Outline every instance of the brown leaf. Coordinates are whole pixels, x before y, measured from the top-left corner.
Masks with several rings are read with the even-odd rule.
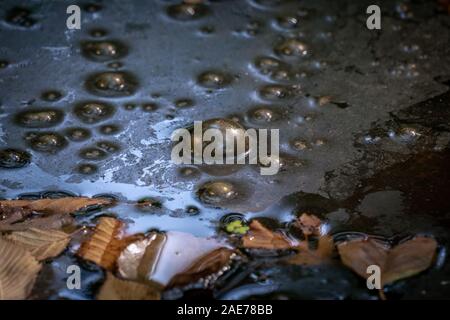
[[[334,243],[332,237],[328,236],[323,236],[319,238],[318,243],[317,250],[311,250],[307,241],[302,242],[297,248],[299,251],[298,253],[290,257],[285,261],[288,263],[298,265],[317,265],[326,263],[330,262],[330,258],[334,250]]]
[[[26,231],[22,231],[14,232],[9,235],[5,236],[6,239],[29,251],[36,259],[40,261],[57,256],[65,249],[70,241],[70,236],[63,232],[56,230],[46,230],[33,228]]]
[[[209,275],[213,275],[218,274],[222,269],[228,265],[233,255],[235,255],[234,250],[226,248],[219,248],[212,251],[201,257],[196,261],[188,268],[184,271],[174,276],[167,287],[183,286],[196,281],[205,277]]]
[[[118,274],[125,279],[142,281],[153,280],[166,286],[174,276],[186,270],[195,263],[198,259],[219,248],[225,245],[214,239],[200,238],[186,233],[171,231],[166,233],[152,233],[145,238],[129,244],[125,250],[121,253],[117,261],[118,269]]]
[[[75,197],[63,197],[65,198],[52,199],[26,200],[0,200],[0,214],[7,213],[16,210],[21,210],[25,212],[29,211],[50,214],[72,213],[83,209],[89,206],[98,205],[107,205],[111,203],[111,200],[107,199],[99,198]]]
[[[306,213],[303,213],[297,220],[295,223],[295,226],[302,230],[303,234],[306,236],[312,235],[316,236],[320,236],[320,228],[322,224],[322,222],[318,217],[314,215],[310,215]]]
[[[419,236],[402,243],[393,248],[391,248],[371,238],[360,240],[355,240],[339,244],[338,247],[342,262],[353,270],[362,277],[366,278],[370,276],[367,272],[367,267],[371,265],[376,265],[380,267],[381,271],[381,285],[383,286],[401,279],[406,278],[421,272],[430,267],[436,252],[437,247],[437,243],[434,239],[427,237]]]
[[[103,284],[97,296],[97,300],[160,300],[160,297],[163,286],[155,282],[149,283],[144,284],[132,281],[120,279],[108,272],[106,280]]]
[[[26,250],[6,240],[0,238],[0,300],[10,300],[25,299],[30,293],[41,267],[38,261]]]
[[[248,248],[278,249],[288,249],[293,247],[293,243],[287,237],[280,233],[271,231],[265,227],[257,220],[253,220],[249,225],[250,229],[248,233],[242,238],[242,243],[243,247]]]
[[[82,243],[80,249],[78,250],[77,255],[86,260],[91,261],[108,270],[113,270],[116,265],[116,261],[122,251],[131,241],[135,241],[136,237],[125,237],[123,234],[124,223],[114,218],[108,217],[101,217],[90,239]]]
[[[60,229],[64,227],[75,223],[75,219],[68,214],[56,214],[46,217],[38,217],[19,223],[8,223],[5,221],[0,221],[0,232],[13,231],[22,231],[27,230],[31,228],[48,229]]]

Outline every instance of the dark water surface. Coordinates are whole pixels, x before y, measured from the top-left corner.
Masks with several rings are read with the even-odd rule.
[[[329,222],[332,234],[341,237],[361,232],[393,238],[419,233],[434,235],[441,245],[437,264],[424,274],[388,287],[388,294],[395,298],[449,298],[450,269],[445,256],[450,226],[450,16],[433,1],[382,1],[382,31],[370,31],[365,26],[365,10],[372,1],[288,1],[276,0],[208,1],[201,5],[179,6],[177,1],[127,1],[79,2],[82,9],[81,30],[67,30],[65,10],[72,1],[6,1],[0,3],[0,197],[8,199],[45,191],[62,191],[85,196],[104,194],[114,195],[120,200],[118,206],[82,219],[83,223],[92,224],[96,214],[114,214],[128,222],[130,232],[145,232],[152,229],[186,232],[198,236],[220,236],[221,218],[227,213],[241,213],[248,219],[263,216],[283,228],[301,212],[310,212]],[[170,161],[172,130],[190,125],[195,120],[207,120],[214,118],[234,119],[246,128],[280,128],[281,171],[275,176],[262,176],[257,165],[227,166],[178,166]],[[241,299],[253,297],[288,298],[371,299],[377,296],[364,289],[364,282],[342,267],[305,268],[277,265],[271,257],[251,257],[248,265],[234,268],[227,279],[217,286],[216,297]],[[67,264],[80,263],[69,249],[63,256],[46,265],[38,280],[33,298],[91,298],[103,277],[101,270],[91,265],[84,265],[84,292],[75,294],[64,290]],[[195,192],[204,188],[222,188],[224,182],[238,195],[229,199],[224,195],[214,206]],[[163,204],[154,212],[141,212],[126,203],[150,196]],[[167,298],[178,298],[182,293],[169,291]]]

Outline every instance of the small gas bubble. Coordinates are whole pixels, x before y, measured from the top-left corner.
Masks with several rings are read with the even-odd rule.
[[[270,100],[274,101],[282,99],[286,99],[292,97],[293,95],[293,89],[289,86],[280,85],[276,84],[272,84],[270,85],[266,85],[262,87],[259,91],[259,96],[264,99],[266,100]]]
[[[99,127],[98,131],[102,134],[105,135],[113,135],[119,133],[121,130],[121,126],[114,124],[107,124]]]
[[[92,147],[82,149],[79,153],[79,156],[84,159],[89,160],[95,161],[104,159],[108,156],[106,152],[103,150],[98,148]]]
[[[53,102],[57,101],[61,99],[63,95],[61,92],[54,90],[48,90],[50,91],[46,91],[41,94],[41,99],[45,101],[52,102]]]
[[[104,29],[98,28],[96,29],[92,29],[89,33],[92,37],[96,38],[100,38],[105,36],[109,33]]]
[[[192,99],[184,98],[182,99],[177,99],[174,103],[175,107],[180,108],[187,108],[192,107],[196,104],[195,103]]]
[[[0,60],[0,69],[4,69],[8,67],[9,63],[8,61],[4,60]]]
[[[141,109],[145,112],[153,112],[157,110],[158,109],[158,105],[157,104],[152,102],[148,102],[141,105]]]
[[[96,143],[96,145],[97,147],[105,151],[105,152],[112,153],[118,152],[120,150],[120,146],[117,144],[113,142],[109,141],[100,141]]]
[[[107,64],[107,67],[115,70],[120,69],[125,65],[121,62],[117,61],[113,62],[111,62]]]
[[[136,92],[138,85],[137,79],[131,74],[126,72],[112,72],[106,71],[108,72],[103,72],[94,74],[89,77],[86,82],[86,88],[92,93],[100,96],[109,97],[120,97],[133,95]]]
[[[103,102],[85,102],[77,105],[74,109],[74,114],[82,121],[86,123],[96,123],[102,121],[111,117],[115,113],[115,109],[110,105]]]
[[[288,38],[290,39],[286,39],[275,47],[275,53],[286,56],[305,57],[308,53],[308,48],[305,43],[304,43],[298,39],[294,38]]]
[[[0,149],[0,167],[10,169],[23,167],[29,164],[31,160],[31,155],[27,152],[22,150],[10,148],[5,148],[7,149]]]
[[[178,4],[172,5],[167,8],[167,12],[168,16],[176,20],[182,21],[186,21],[195,20],[205,16],[209,13],[209,8],[205,4],[199,3],[182,3]]]
[[[299,24],[299,18],[295,16],[287,15],[283,15],[285,16],[280,16],[276,18],[276,26],[282,29],[291,30],[298,28]]]
[[[232,183],[225,181],[214,181],[212,182],[208,182],[204,184],[198,189],[197,194],[200,200],[204,203],[214,205],[220,205],[224,203],[237,197],[238,193],[235,187]]]
[[[101,62],[122,58],[127,54],[127,47],[120,42],[111,40],[109,41],[90,41],[82,42],[81,46],[84,56],[89,59],[94,61]]]
[[[272,122],[278,120],[280,115],[269,107],[267,106],[261,106],[251,110],[249,113],[249,117],[250,121],[257,123],[267,123]]]
[[[90,138],[91,137],[91,133],[90,130],[83,128],[69,128],[65,130],[65,133],[68,139],[75,142],[79,142],[84,141]]]
[[[40,152],[53,154],[56,153],[62,149],[67,145],[67,140],[61,135],[55,132],[33,132],[27,134],[25,138],[29,143],[30,147],[34,150]]]
[[[229,74],[224,73],[220,71],[208,71],[201,73],[198,77],[198,83],[203,87],[210,89],[221,89],[231,84],[232,78]]]
[[[45,128],[54,126],[62,122],[64,118],[64,113],[60,110],[56,109],[44,108],[35,108],[35,109],[23,111],[16,114],[14,118],[15,123],[20,126],[30,128]]]
[[[88,175],[96,173],[98,171],[98,167],[96,165],[92,164],[81,164],[77,167],[77,171],[82,174]]]
[[[201,175],[201,173],[199,169],[195,167],[183,167],[178,170],[178,172],[179,176],[184,179],[196,179],[200,177]]]
[[[33,18],[31,17],[32,13],[29,9],[22,7],[15,7],[11,9],[6,13],[6,22],[11,25],[18,27],[25,28],[29,28],[33,27],[36,23],[37,21]]]

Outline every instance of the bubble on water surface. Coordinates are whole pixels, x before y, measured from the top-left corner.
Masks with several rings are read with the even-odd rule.
[[[208,71],[201,73],[198,77],[198,84],[203,87],[210,89],[220,89],[225,87],[231,84],[232,81],[232,77],[230,75],[220,71],[214,70],[210,70],[212,71]]]
[[[82,51],[85,57],[91,60],[101,62],[117,59],[124,57],[127,53],[127,47],[122,43],[118,41],[112,40],[106,40],[102,41],[90,41],[82,42],[81,47],[82,47]]]
[[[62,122],[64,118],[64,114],[61,110],[48,108],[35,108],[23,111],[16,114],[14,118],[16,124],[23,127],[32,128],[46,128],[54,126]]]
[[[109,97],[121,97],[133,95],[136,91],[138,86],[138,82],[136,78],[131,74],[127,72],[111,71],[107,71],[105,72],[97,73],[89,76],[86,82],[86,88],[92,93],[100,96]]]
[[[53,154],[56,153],[62,149],[67,145],[67,140],[63,136],[58,133],[54,132],[33,132],[27,134],[25,138],[29,143],[32,149],[40,152],[49,153]]]
[[[199,3],[182,3],[178,4],[172,5],[167,8],[167,12],[168,16],[176,20],[182,21],[186,21],[195,20],[203,17],[209,13],[209,8],[205,4]]]
[[[111,117],[115,112],[115,108],[108,104],[103,102],[84,102],[75,106],[74,110],[74,114],[82,121],[86,123],[96,123],[102,121]]]
[[[10,148],[5,148],[7,149],[0,149],[0,167],[2,168],[6,168],[10,169],[15,168],[20,168],[25,166],[29,164],[31,160],[31,155],[27,152],[22,150]]]
[[[200,200],[204,203],[212,205],[220,205],[229,201],[230,200],[234,199],[239,195],[234,184],[230,182],[224,181],[211,181],[213,182],[208,182],[204,184],[198,189],[197,194]]]
[[[68,139],[75,142],[79,142],[84,141],[90,138],[92,134],[91,134],[90,130],[84,128],[76,127],[74,128],[69,128],[65,130],[65,133]]]

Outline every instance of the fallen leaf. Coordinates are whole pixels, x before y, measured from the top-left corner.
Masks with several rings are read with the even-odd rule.
[[[6,221],[0,221],[0,232],[13,231],[22,231],[27,230],[31,228],[48,229],[60,229],[64,227],[75,223],[75,219],[68,214],[56,214],[46,217],[38,217],[31,219],[18,223],[10,223]]]
[[[152,233],[145,238],[141,239],[129,244],[120,255],[117,261],[118,273],[121,277],[130,280],[146,281],[149,280],[155,281],[163,285],[167,285],[174,276],[186,270],[196,262],[201,257],[219,248],[224,247],[224,244],[214,239],[200,238],[187,233],[171,231],[166,233]]]
[[[148,275],[153,273],[162,250],[167,238],[165,234],[161,233],[153,232],[145,238],[134,242],[128,245],[122,252],[118,258],[117,262],[118,266],[118,272],[123,278],[134,280],[144,281],[148,279]]]
[[[367,278],[371,275],[367,273],[367,267],[371,265],[376,265],[380,267],[381,271],[381,286],[384,287],[385,285],[396,281],[419,273],[430,267],[436,252],[437,247],[437,243],[434,239],[427,237],[419,236],[391,248],[371,238],[359,240],[354,240],[342,243],[338,245],[338,249],[342,262],[363,278]]]
[[[300,229],[302,230],[303,234],[307,237],[311,235],[318,236],[320,236],[320,228],[322,224],[322,222],[317,216],[304,213],[295,221],[294,225]]]
[[[106,205],[111,204],[111,200],[104,198],[71,197],[63,197],[65,198],[49,199],[51,198],[35,200],[0,200],[0,214],[6,213],[10,213],[15,210],[21,210],[25,212],[36,212],[48,214],[61,214],[65,213],[67,214],[82,210],[90,206],[99,205]]]
[[[39,261],[58,256],[63,251],[64,251],[70,241],[70,236],[63,232],[56,230],[47,230],[32,228],[25,231],[17,231],[5,236],[4,238],[27,250]]]
[[[109,272],[108,271],[106,279],[101,288],[97,296],[97,300],[160,300],[161,293],[163,286],[155,282],[151,283],[142,284],[134,281],[124,280],[116,277]]]
[[[107,270],[113,270],[116,265],[116,261],[122,251],[131,241],[135,241],[137,237],[125,237],[123,233],[124,223],[114,218],[108,217],[101,217],[91,237],[87,241],[83,242],[77,253],[77,255],[86,260],[92,261],[93,262]]]
[[[32,289],[41,266],[31,253],[9,241],[0,238],[0,300],[11,300],[26,299]]]
[[[318,241],[318,245],[316,250],[311,249],[307,241],[300,243],[297,247],[298,253],[286,259],[286,262],[290,264],[301,265],[317,265],[327,263],[329,262],[334,250],[334,243],[332,237],[328,236],[321,236]]]
[[[270,230],[265,227],[257,220],[253,220],[249,225],[250,229],[246,235],[242,239],[242,243],[243,247],[248,248],[278,249],[287,249],[291,248],[295,245],[287,237],[282,234],[278,232],[274,232]]]
[[[216,277],[222,275],[220,274],[229,263],[232,257],[236,253],[232,250],[227,248],[219,248],[208,253],[201,257],[196,261],[188,268],[184,271],[174,276],[169,283],[168,287],[184,286],[209,276]]]

